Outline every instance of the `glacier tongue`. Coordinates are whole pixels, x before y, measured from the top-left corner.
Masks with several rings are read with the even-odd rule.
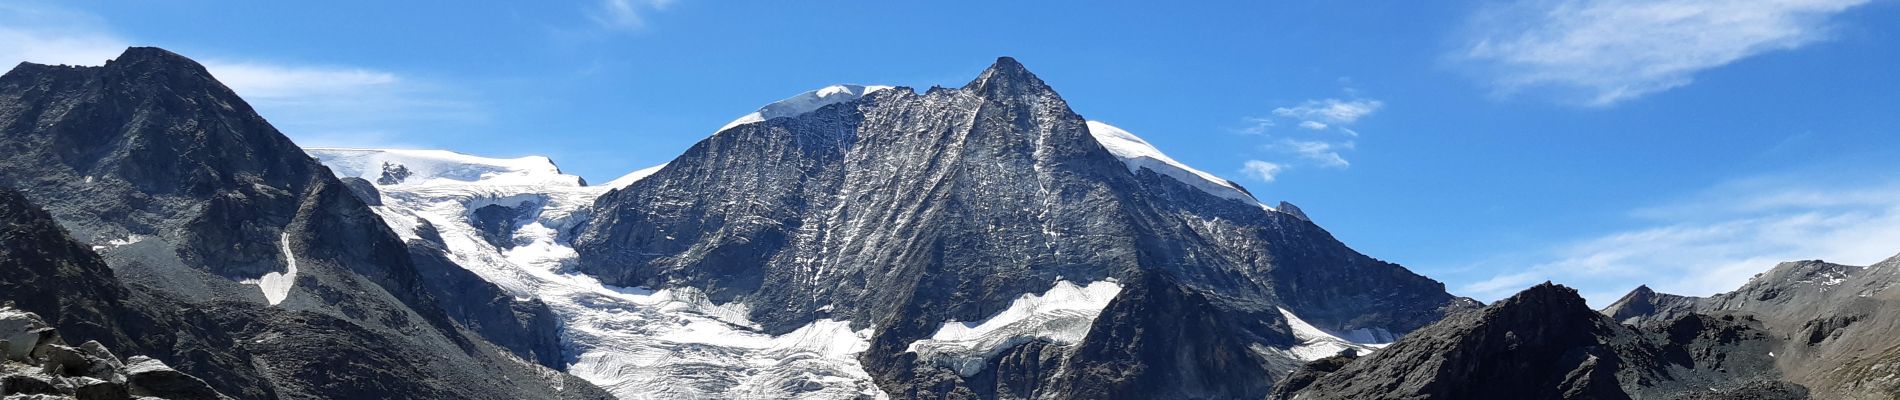
[[[1363,355],[1383,347],[1396,339],[1388,332],[1378,333],[1363,329],[1348,333],[1341,337],[1312,325],[1288,310],[1280,307],[1279,311],[1289,324],[1295,336],[1302,343],[1284,351],[1299,359],[1309,361],[1333,356],[1347,349],[1353,349]]]
[[[582,186],[578,177],[562,174],[543,158],[493,159],[437,151],[393,150],[313,149],[308,151],[342,177],[359,177],[376,183],[386,164],[411,171],[408,178],[377,186],[384,205],[371,207],[404,239],[419,239],[420,220],[436,228],[451,260],[521,298],[537,298],[548,304],[564,321],[563,335],[574,361],[568,371],[627,399],[794,398],[822,399],[883,397],[855,357],[868,348],[872,329],[851,330],[849,321],[819,320],[785,335],[762,334],[740,306],[714,304],[694,288],[651,290],[606,286],[594,278],[566,270],[576,254],[563,236],[590,217],[593,200],[608,191],[633,183],[660,167],[643,170],[600,186]],[[471,219],[475,207],[499,205],[532,209],[512,233],[513,247],[503,250],[483,238]]]
[[[1011,302],[1008,308],[982,321],[965,322],[947,321],[929,338],[911,343],[906,351],[917,353],[919,357],[950,368],[967,377],[980,373],[990,358],[1011,347],[1039,338],[1062,344],[1076,344],[1086,336],[1094,320],[1122,288],[1114,281],[1097,281],[1081,287],[1062,279],[1044,294],[1025,294]]]

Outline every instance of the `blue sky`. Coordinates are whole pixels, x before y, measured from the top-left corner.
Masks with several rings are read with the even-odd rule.
[[[1876,0],[1623,0],[1384,2],[1198,2],[1160,7],[1151,2],[738,2],[627,0],[552,2],[120,2],[73,0],[0,4],[0,62],[99,64],[129,45],[158,45],[201,60],[294,139],[307,146],[440,148],[487,156],[546,155],[593,182],[666,161],[719,126],[766,103],[832,83],[960,86],[1000,55],[1014,56],[1059,90],[1079,113],[1138,133],[1178,160],[1240,182],[1269,203],[1289,199],[1354,248],[1447,282],[1453,292],[1490,301],[1547,278],[1578,287],[1599,306],[1642,282],[1667,292],[1702,295],[1730,289],[1779,261],[1811,258],[1865,265],[1900,251],[1900,73],[1900,6]]]

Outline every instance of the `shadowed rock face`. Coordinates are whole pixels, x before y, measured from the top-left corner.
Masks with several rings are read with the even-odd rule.
[[[978,321],[997,313],[1022,294],[1042,292],[1059,279],[1081,282],[1115,279],[1127,284],[1163,278],[1178,291],[1204,297],[1194,308],[1210,320],[1195,323],[1235,337],[1221,348],[1284,347],[1294,340],[1276,308],[1286,308],[1325,330],[1379,329],[1402,334],[1477,303],[1446,294],[1442,284],[1352,251],[1303,217],[1213,195],[1148,169],[1132,172],[1090,136],[1084,121],[1048,85],[1012,59],[1003,58],[963,88],[933,88],[921,94],[906,88],[880,91],[804,114],[735,126],[704,140],[651,176],[597,200],[596,217],[577,235],[578,269],[614,286],[699,287],[719,302],[741,301],[767,330],[779,334],[825,317],[878,327],[872,349],[861,358],[890,393],[966,393],[980,397],[998,396],[996,384],[1022,390],[1026,382],[981,383],[920,364],[904,350],[949,320]],[[1172,364],[1200,377],[1129,376],[1119,382],[1210,380],[1216,366],[1235,366],[1245,388],[1208,387],[1208,393],[1264,393],[1273,377],[1296,364],[1282,354],[1256,356],[1249,352]],[[1126,351],[1097,353],[1065,363],[1136,362],[1161,359],[1155,351],[1182,348],[1173,343],[1142,342]],[[1015,349],[1013,362],[1022,369],[1067,356],[1071,346],[1045,344],[1043,349]],[[1157,325],[1175,316],[1128,315],[1119,322]],[[1138,337],[1185,340],[1197,338],[1146,331]],[[1144,314],[1154,310],[1130,306],[1125,313]]]
[[[1641,293],[1647,288],[1640,288],[1624,298],[1668,298],[1657,307],[1624,307],[1622,301],[1603,312],[1623,316],[1625,321],[1639,325],[1658,325],[1689,312],[1760,319],[1768,330],[1783,341],[1774,349],[1777,365],[1791,383],[1802,385],[1818,398],[1858,399],[1884,399],[1900,397],[1900,381],[1886,371],[1900,366],[1900,326],[1900,290],[1900,256],[1866,267],[1835,264],[1816,260],[1783,263],[1757,276],[1737,290],[1704,298]]]
[[[71,298],[120,299],[136,308],[89,313],[69,305],[71,325],[96,325],[105,331],[180,332],[154,339],[136,336],[132,347],[209,381],[227,394],[245,398],[282,396],[513,397],[534,398],[601,395],[595,388],[561,374],[547,374],[509,359],[503,350],[456,324],[482,325],[444,312],[439,301],[483,305],[434,295],[467,291],[434,290],[410,259],[409,252],[354,193],[283,136],[195,62],[158,48],[132,48],[100,68],[22,64],[0,78],[0,184],[16,188],[80,241],[95,247],[100,255],[82,247],[77,251],[112,268],[91,268],[97,292]],[[271,295],[258,280],[268,275],[288,277]],[[47,293],[42,281],[17,280],[18,285]],[[35,291],[9,291],[0,296],[14,301]],[[111,321],[130,315],[139,322]]]
[[[1690,314],[1648,330],[1622,325],[1588,308],[1573,289],[1544,283],[1478,311],[1456,315],[1417,331],[1380,351],[1345,363],[1343,367],[1313,365],[1302,371],[1298,390],[1275,393],[1275,399],[1367,399],[1400,398],[1463,399],[1587,399],[1674,398],[1719,390],[1739,390],[1747,385],[1783,385],[1768,353],[1778,341],[1763,330],[1759,321],[1731,316],[1719,317]]]

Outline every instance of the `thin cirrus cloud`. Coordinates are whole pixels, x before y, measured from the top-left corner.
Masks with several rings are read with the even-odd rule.
[[[1291,106],[1273,108],[1267,117],[1247,117],[1242,120],[1248,124],[1235,132],[1272,139],[1259,148],[1286,159],[1274,161],[1250,160],[1243,164],[1243,175],[1265,182],[1273,182],[1278,175],[1297,166],[1343,169],[1352,165],[1341,152],[1354,149],[1360,133],[1349,126],[1376,113],[1386,105],[1383,101],[1353,97],[1348,99],[1331,98],[1306,100]],[[1276,133],[1271,129],[1282,124],[1287,124],[1301,129]],[[1349,86],[1343,90],[1349,94],[1357,94],[1357,90]]]
[[[242,97],[281,130],[306,146],[409,146],[397,138],[406,136],[401,127],[480,122],[482,117],[476,105],[447,87],[409,80],[399,74],[357,67],[294,64],[211,57],[197,57],[211,74]],[[101,65],[137,42],[114,32],[104,20],[94,15],[50,6],[14,5],[0,5],[0,63],[31,62],[44,64]]]
[[[673,4],[675,0],[601,0],[591,9],[590,16],[594,22],[605,28],[616,30],[635,30],[643,28],[647,25],[647,14],[664,10]]]
[[[1728,183],[1689,198],[1633,211],[1630,215],[1642,222],[1632,227],[1553,246],[1523,261],[1527,268],[1509,269],[1458,287],[1459,293],[1483,299],[1499,299],[1538,281],[1552,280],[1579,288],[1593,306],[1605,306],[1637,285],[1648,285],[1660,292],[1699,296],[1735,290],[1755,274],[1786,261],[1817,259],[1852,265],[1869,265],[1900,253],[1900,180],[1842,188],[1809,184],[1816,180],[1790,177],[1764,177]]]
[[[1470,42],[1450,58],[1472,65],[1503,94],[1534,90],[1549,90],[1563,101],[1592,106],[1604,106],[1690,84],[1697,73],[1765,53],[1798,48],[1828,39],[1833,17],[1871,0],[1548,0],[1490,7],[1477,12],[1469,24]]]
[[[1273,114],[1280,117],[1302,120],[1302,124],[1309,123],[1321,124],[1320,129],[1324,129],[1324,123],[1343,124],[1350,124],[1374,113],[1384,106],[1383,102],[1376,100],[1354,99],[1350,100],[1330,99],[1322,100],[1309,100],[1292,107],[1281,107],[1273,110]]]

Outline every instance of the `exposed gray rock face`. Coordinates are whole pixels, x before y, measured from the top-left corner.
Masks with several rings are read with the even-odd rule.
[[[1450,316],[1368,356],[1361,357],[1307,382],[1297,391],[1275,393],[1278,399],[1671,399],[1757,385],[1785,386],[1769,353],[1778,341],[1761,329],[1761,322],[1743,317],[1690,314],[1648,330],[1617,323],[1587,308],[1573,289],[1544,283],[1479,311]],[[1309,371],[1331,368],[1309,366]]]
[[[1446,294],[1442,284],[1355,252],[1301,217],[1214,195],[1148,169],[1132,172],[1091,136],[1082,120],[1047,84],[1006,57],[962,88],[933,88],[922,95],[906,88],[881,91],[805,114],[734,126],[700,142],[655,174],[597,200],[595,217],[575,239],[579,270],[615,286],[699,287],[719,302],[741,302],[768,332],[783,333],[823,317],[878,327],[872,348],[860,358],[886,391],[897,396],[1012,397],[1012,393],[1068,394],[1084,388],[1049,382],[1082,382],[1081,370],[1045,366],[1153,365],[1089,379],[1116,387],[1163,382],[1188,384],[1172,394],[1203,396],[1264,395],[1274,378],[1298,365],[1283,353],[1251,351],[1253,345],[1284,349],[1294,338],[1277,308],[1285,308],[1325,330],[1405,333],[1477,303]],[[1005,353],[1012,369],[1045,377],[1035,384],[1017,376],[967,377],[918,361],[906,348],[950,321],[980,321],[996,313],[1022,294],[1043,292],[1059,278],[1080,283],[1114,279],[1154,290],[1129,290],[1122,295],[1180,298],[1181,309],[1155,308],[1118,300],[1111,326],[1098,325],[1085,342],[1071,345],[1027,344]],[[1191,344],[1234,352],[1193,359],[1167,359]],[[1176,323],[1208,332],[1167,332]],[[1197,319],[1158,313],[1188,310]]]
[[[351,192],[353,194],[367,205],[374,206],[381,205],[381,195],[374,185],[364,179],[351,177],[339,178]]]
[[[1275,208],[1279,211],[1295,217],[1301,220],[1311,222],[1311,220],[1300,208],[1293,204],[1288,202],[1283,201]]]
[[[506,292],[450,260],[439,241],[413,240],[409,242],[409,253],[421,275],[434,283],[426,286],[435,297],[459,299],[455,302],[443,302],[443,310],[456,321],[525,359],[550,368],[564,368],[568,361],[563,351],[560,333],[561,323],[550,307],[539,299],[517,300]]]
[[[1804,386],[1817,398],[1846,399],[1888,399],[1900,397],[1900,379],[1891,374],[1900,364],[1900,317],[1900,292],[1893,289],[1900,284],[1900,255],[1866,267],[1835,264],[1817,260],[1783,263],[1756,277],[1737,290],[1704,298],[1674,296],[1670,306],[1651,309],[1611,307],[1605,313],[1624,313],[1635,324],[1654,324],[1688,312],[1739,316],[1760,319],[1769,331],[1781,339],[1781,345],[1773,349],[1779,368],[1790,382]],[[1640,297],[1640,293],[1631,293],[1628,297]]]
[[[444,312],[437,297],[411,260],[407,249],[350,189],[302,152],[195,62],[157,48],[133,48],[101,68],[23,64],[0,78],[0,185],[15,187],[34,202],[47,206],[57,224],[33,222],[35,210],[9,214],[26,218],[16,234],[47,245],[10,247],[0,260],[33,272],[0,276],[1,297],[46,316],[52,325],[160,359],[241,398],[297,397],[522,398],[604,397],[604,393],[577,379],[511,360],[507,351],[462,328]],[[61,226],[103,253],[103,258],[58,232]]]

